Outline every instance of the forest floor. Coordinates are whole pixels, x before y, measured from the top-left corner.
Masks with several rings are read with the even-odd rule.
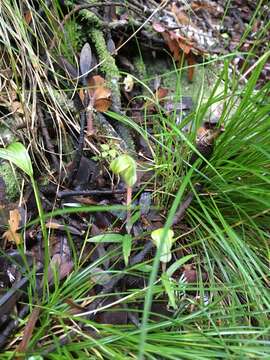
[[[270,197],[269,168],[270,122],[270,6],[264,1],[235,0],[143,1],[19,1],[12,3],[4,0],[0,6],[1,31],[0,84],[0,337],[1,359],[216,359],[270,359],[270,295],[269,286],[270,240],[269,225]]]

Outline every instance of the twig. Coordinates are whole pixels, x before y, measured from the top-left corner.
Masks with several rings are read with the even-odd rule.
[[[60,199],[73,196],[92,196],[107,195],[124,194],[126,193],[126,189],[113,190],[109,190],[105,189],[107,190],[83,190],[65,191],[60,191],[57,195]]]
[[[27,314],[29,310],[29,305],[24,305],[20,312],[19,313],[17,318],[13,320],[10,321],[6,327],[0,334],[0,349],[3,349],[3,347],[5,344],[7,340],[12,333],[18,326],[20,322],[19,319],[24,318]]]
[[[52,144],[48,130],[45,123],[43,113],[40,105],[38,103],[37,108],[37,113],[39,122],[40,122],[42,134],[48,151],[51,157],[55,170],[60,170],[60,165],[58,160],[55,154],[53,145]]]
[[[81,113],[80,118],[80,132],[79,137],[78,146],[76,150],[75,156],[73,160],[71,168],[72,168],[70,177],[69,177],[68,181],[68,185],[72,185],[73,182],[77,175],[82,156],[84,144],[84,132],[86,121],[86,112],[84,109]]]
[[[190,205],[194,197],[194,193],[190,191],[181,204],[179,208],[175,214],[173,220],[172,225],[176,225],[177,223],[181,221],[184,216],[187,209]],[[196,191],[201,191],[202,189],[202,185],[198,184],[195,186]]]
[[[190,191],[184,200],[181,204],[179,208],[175,214],[173,220],[172,225],[176,225],[177,223],[181,221],[184,216],[187,209],[191,203],[194,197],[194,193]]]

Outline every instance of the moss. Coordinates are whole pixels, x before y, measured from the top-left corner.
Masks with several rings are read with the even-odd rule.
[[[136,76],[141,80],[145,80],[147,77],[147,73],[145,64],[143,60],[140,56],[136,56],[133,62],[133,63],[136,70]]]
[[[92,25],[90,30],[90,34],[91,40],[95,47],[99,60],[101,63],[100,67],[102,72],[105,76],[107,83],[111,90],[112,96],[112,110],[116,112],[121,112],[121,94],[119,86],[120,74],[114,58],[107,49],[107,45],[100,25],[100,21],[98,17],[89,10],[85,10],[82,14]],[[114,126],[117,132],[122,139],[126,142],[127,146],[129,152],[135,154],[135,146],[129,129],[124,125],[117,122]]]
[[[97,15],[96,16],[93,12],[86,9],[84,9],[80,11],[79,14],[86,20],[96,28],[101,28],[101,22]]]
[[[115,60],[108,50],[106,42],[101,28],[101,23],[98,17],[94,13],[89,10],[83,10],[79,12],[91,25],[90,32],[90,36],[91,40],[95,47],[99,60],[101,63],[100,67],[103,74],[104,74],[107,81],[107,85],[110,87],[112,94],[112,110],[117,112],[121,112],[121,95],[119,85],[120,76],[118,68],[116,65]],[[125,141],[130,152],[135,153],[135,148],[133,140],[131,135],[129,129],[122,124],[116,122],[115,128],[120,137]]]
[[[18,183],[20,176],[13,170],[11,166],[8,162],[5,161],[0,163],[0,173],[5,183],[6,187],[6,193],[7,199],[8,201],[12,201],[16,200],[19,196],[20,195],[20,191]]]
[[[91,30],[91,39],[95,46],[99,59],[99,61],[103,61],[101,65],[101,70],[104,74],[112,92],[112,98],[113,102],[118,109],[122,108],[121,107],[121,101],[120,103],[121,96],[119,86],[119,82],[120,76],[119,71],[115,63],[115,60],[109,52],[108,52],[106,43],[102,31],[95,28]]]
[[[105,76],[112,93],[113,111],[119,112],[121,108],[121,95],[119,85],[120,76],[119,71],[115,63],[115,60],[108,51],[107,47],[102,31],[98,29],[91,29],[91,38],[95,46],[99,59],[99,61],[104,61],[101,65],[101,69]],[[122,124],[116,122],[115,127],[117,132],[120,136],[127,144],[128,152],[135,154],[135,148],[133,140],[129,129]]]

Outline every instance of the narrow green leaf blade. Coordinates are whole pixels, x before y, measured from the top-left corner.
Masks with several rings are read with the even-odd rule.
[[[125,236],[120,234],[114,233],[105,233],[107,234],[103,234],[92,237],[87,239],[87,242],[100,243],[122,243]]]
[[[176,261],[170,266],[169,267],[166,271],[168,277],[171,277],[177,269],[192,258],[196,256],[191,254],[192,255],[187,255],[181,258]]]
[[[123,238],[122,248],[123,252],[124,259],[125,265],[126,267],[128,264],[128,262],[131,250],[132,242],[132,237],[129,235],[125,235]]]

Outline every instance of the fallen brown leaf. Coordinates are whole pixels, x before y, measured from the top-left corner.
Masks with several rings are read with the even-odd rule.
[[[190,19],[183,10],[180,9],[174,2],[171,7],[171,10],[175,17],[178,24],[186,25],[190,24],[191,20]]]
[[[29,342],[31,339],[35,326],[35,325],[38,320],[40,312],[40,308],[39,307],[35,307],[30,315],[27,323],[24,329],[22,339],[17,348],[17,352],[24,352],[27,350],[27,346]]]
[[[21,220],[21,216],[19,210],[20,209],[14,209],[9,212],[9,221],[8,219],[9,229],[3,234],[3,238],[8,242],[15,242],[17,246],[18,245],[21,243],[21,235],[17,232],[19,228]]]

